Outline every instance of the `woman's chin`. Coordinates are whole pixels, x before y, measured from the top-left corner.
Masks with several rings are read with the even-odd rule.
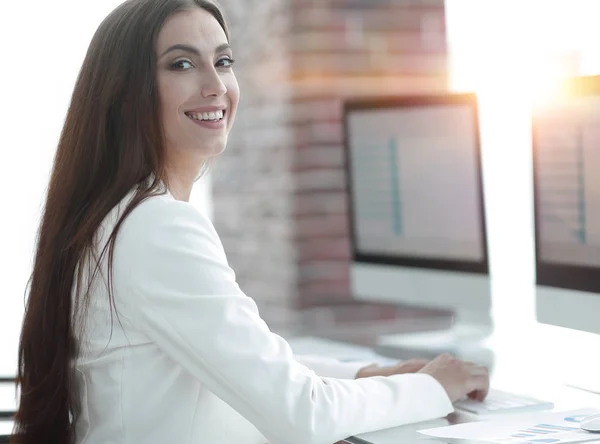
[[[218,156],[224,152],[226,147],[224,143],[223,145],[213,147],[213,148],[205,152],[205,157],[208,158],[213,158],[217,156]]]
[[[206,144],[204,140],[204,143],[200,147],[197,145],[192,148],[194,153],[198,154],[200,157],[208,159],[217,156],[221,154],[225,151],[226,145],[226,141],[215,141],[214,143]]]

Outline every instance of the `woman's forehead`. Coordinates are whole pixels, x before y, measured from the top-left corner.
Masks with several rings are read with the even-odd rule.
[[[213,15],[205,10],[200,8],[195,8],[177,13],[170,17],[165,23],[159,34],[157,44],[157,50],[160,55],[172,45],[179,44],[186,44],[195,45],[199,47],[205,47],[214,48],[224,43],[227,43],[227,38],[225,33],[221,26]]]

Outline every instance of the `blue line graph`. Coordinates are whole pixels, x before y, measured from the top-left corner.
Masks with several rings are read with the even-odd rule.
[[[541,169],[544,173],[541,188],[542,193],[541,212],[542,221],[550,223],[567,232],[573,241],[584,246],[587,242],[587,220],[586,216],[584,154],[582,131],[580,127],[577,135],[576,148],[576,160],[570,162],[563,159],[549,159],[543,164]]]
[[[578,202],[579,224],[579,240],[581,244],[586,244],[586,216],[585,193],[585,177],[583,143],[583,137],[581,128],[578,135],[577,163],[578,173]]]
[[[403,231],[402,220],[402,209],[400,189],[399,178],[399,156],[397,144],[395,138],[390,138],[389,143],[389,155],[390,175],[392,195],[393,215],[393,230],[397,236],[401,236]]]
[[[355,189],[357,204],[357,211],[361,213],[359,217],[374,220],[385,221],[391,235],[398,237],[403,236],[404,232],[402,194],[400,185],[399,174],[400,155],[396,138],[392,137],[380,143],[358,147],[357,154]]]

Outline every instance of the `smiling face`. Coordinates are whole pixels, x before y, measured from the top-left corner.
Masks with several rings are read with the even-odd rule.
[[[173,160],[182,156],[203,161],[222,152],[225,148],[228,135],[233,123],[239,99],[239,87],[232,69],[233,61],[226,34],[215,18],[208,12],[200,8],[194,8],[176,14],[168,19],[159,34],[157,44],[157,76],[161,118],[166,141],[167,159]]]

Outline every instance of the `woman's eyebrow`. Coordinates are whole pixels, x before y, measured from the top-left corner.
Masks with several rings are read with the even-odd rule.
[[[161,58],[172,51],[179,50],[193,54],[200,57],[200,51],[195,47],[191,45],[183,44],[175,44],[167,49],[164,53],[160,56]],[[221,52],[227,49],[229,49],[232,47],[227,43],[225,43],[220,45],[215,48],[215,52]]]

